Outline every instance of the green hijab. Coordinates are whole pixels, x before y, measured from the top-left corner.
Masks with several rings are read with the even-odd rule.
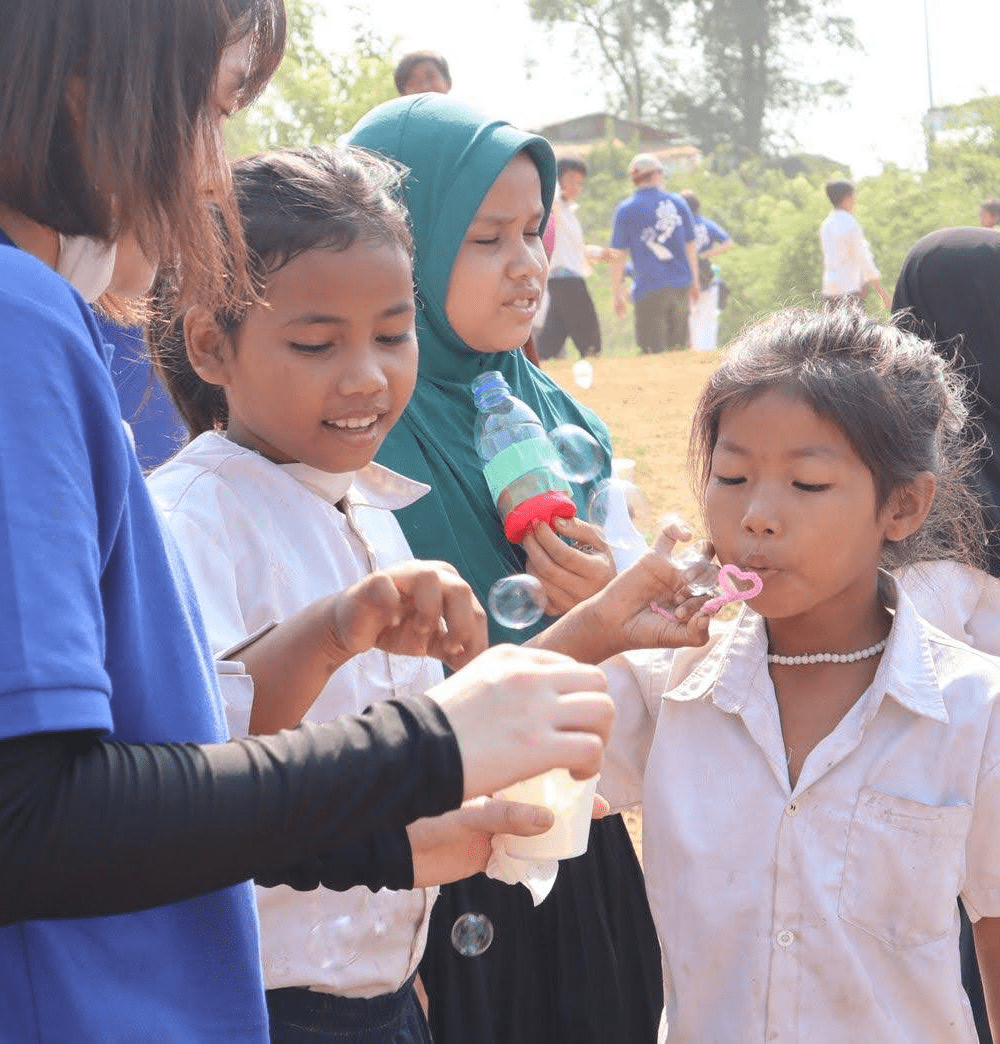
[[[518,350],[492,354],[476,353],[457,337],[445,316],[445,302],[452,267],[469,225],[496,178],[515,155],[525,150],[538,168],[547,221],[556,183],[555,159],[548,141],[481,114],[441,94],[397,98],[374,109],[357,124],[347,141],[398,161],[410,171],[405,190],[417,250],[414,270],[418,302],[417,329],[420,352],[417,386],[406,411],[389,434],[376,458],[380,464],[431,486],[431,493],[396,514],[416,558],[449,561],[470,584],[484,607],[491,586],[497,579],[524,570],[525,553],[506,539],[497,510],[491,498],[473,442],[476,413],[471,391],[471,381],[485,371],[500,370],[515,396],[530,405],[548,432],[560,424],[577,424],[598,439],[606,453],[605,478],[610,467],[611,449],[608,431],[595,414],[575,402]],[[490,619],[490,641],[520,643],[546,625],[544,621],[520,632],[505,628]],[[573,487],[579,513],[583,516],[589,487]]]

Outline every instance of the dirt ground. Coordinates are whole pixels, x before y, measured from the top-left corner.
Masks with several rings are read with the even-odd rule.
[[[544,370],[577,400],[595,411],[610,428],[615,457],[635,459],[636,467],[633,481],[645,494],[651,506],[645,529],[651,535],[658,519],[668,512],[676,512],[688,519],[699,534],[702,527],[687,468],[687,448],[691,417],[702,387],[719,360],[721,354],[687,351],[651,356],[599,359],[594,364],[594,384],[589,390],[576,386],[571,371],[577,354],[569,348],[570,359],[545,362]],[[642,809],[626,811],[625,820],[641,863],[642,855]]]

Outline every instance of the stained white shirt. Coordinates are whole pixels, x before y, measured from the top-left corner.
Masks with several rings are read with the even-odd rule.
[[[879,278],[880,274],[860,224],[852,214],[840,208],[834,208],[821,224],[820,237],[823,259],[822,296],[832,297],[859,292],[865,283]]]
[[[767,641],[763,619],[747,608],[733,624],[719,628],[705,649],[632,653],[605,664],[618,715],[599,786],[615,809],[643,801],[643,852],[647,890],[661,942],[668,1044],[845,1044],[975,1044],[977,1037],[959,973],[957,896],[961,895],[972,918],[1000,916],[1000,726],[996,709],[1000,683],[1000,661],[963,645],[924,623],[900,590],[890,640],[872,684],[836,728],[809,753],[794,789],[790,786],[775,694],[766,663]]]
[[[181,548],[199,600],[213,654],[223,654],[269,623],[285,619],[314,601],[351,585],[375,570],[412,559],[412,553],[391,511],[416,501],[429,488],[373,464],[356,473],[335,476],[301,464],[277,465],[214,432],[199,436],[149,477],[149,486]],[[373,892],[359,886],[343,893],[322,889],[303,893],[283,886],[257,889],[265,987],[304,986],[345,996],[371,997],[397,990],[416,969],[424,948],[435,889]],[[396,656],[373,650],[356,657],[335,672],[304,718],[317,722],[360,711],[375,701],[421,692],[443,679],[438,661]],[[231,734],[238,737],[248,733],[253,691],[250,677],[232,673],[220,662],[220,681]]]

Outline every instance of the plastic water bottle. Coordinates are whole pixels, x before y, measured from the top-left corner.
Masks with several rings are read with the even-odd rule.
[[[499,371],[487,371],[472,382],[472,392],[479,414],[476,421],[474,437],[476,449],[484,465],[484,475],[503,522],[506,536],[513,543],[519,543],[538,521],[551,525],[556,517],[571,517],[577,514],[570,485],[560,473],[558,456],[539,419],[530,407],[512,395],[509,386]]]

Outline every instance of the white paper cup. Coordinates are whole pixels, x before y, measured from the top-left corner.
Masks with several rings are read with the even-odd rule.
[[[582,855],[587,849],[598,775],[582,781],[575,780],[565,769],[557,769],[506,788],[497,795],[509,800],[545,806],[555,815],[555,824],[545,833],[531,837],[504,834],[506,851],[513,857],[534,860],[560,860]]]

